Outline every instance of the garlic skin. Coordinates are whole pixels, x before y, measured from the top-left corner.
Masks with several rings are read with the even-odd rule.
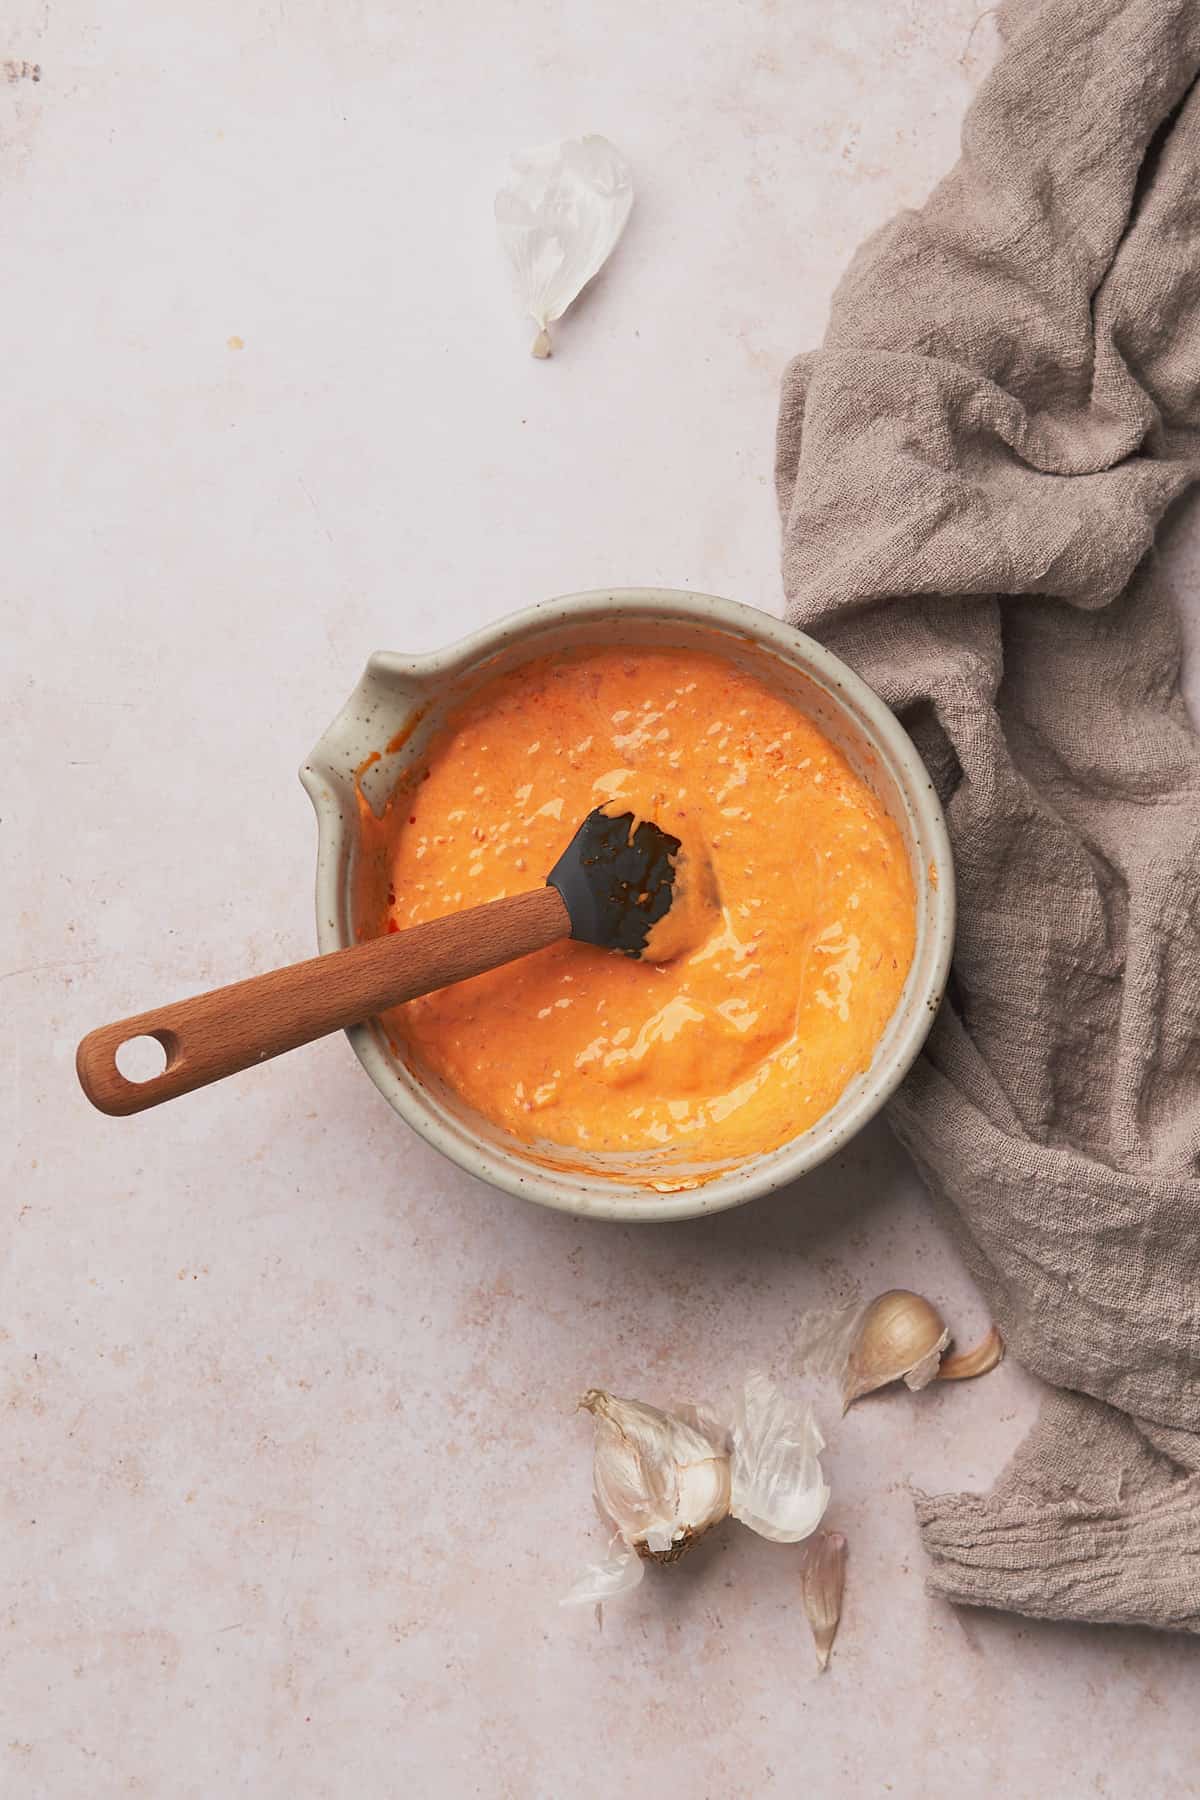
[[[845,1536],[837,1531],[820,1531],[809,1542],[802,1571],[802,1592],[806,1613],[812,1630],[819,1672],[828,1667],[829,1657],[840,1619],[843,1595],[847,1544]]]
[[[583,1573],[558,1603],[563,1607],[599,1605],[631,1591],[640,1584],[647,1564],[644,1559],[617,1539],[610,1546],[605,1561],[588,1564]]]
[[[612,144],[601,136],[591,135],[525,150],[512,157],[512,176],[495,198],[495,215],[501,248],[510,265],[520,306],[538,327],[531,353],[541,361],[552,354],[549,325],[560,317],[607,260],[624,230],[634,200],[630,166]]]
[[[596,1502],[627,1548],[643,1558],[668,1563],[676,1561],[706,1530],[726,1517],[730,1508],[730,1460],[723,1447],[698,1426],[649,1406],[592,1388],[578,1404],[595,1418],[593,1482]]]
[[[989,1372],[998,1366],[1003,1359],[1005,1351],[1004,1341],[998,1329],[993,1324],[983,1339],[968,1351],[959,1353],[945,1359],[938,1370],[937,1379],[945,1381],[971,1379]]]
[[[819,1525],[831,1493],[824,1479],[819,1458],[824,1442],[809,1404],[797,1409],[763,1372],[749,1373],[731,1425],[731,1479],[730,1510],[733,1516],[761,1536],[777,1543],[795,1543],[809,1536]]]
[[[902,1378],[910,1389],[917,1392],[936,1378],[941,1357],[951,1340],[943,1319],[930,1302],[909,1290],[889,1290],[869,1303],[855,1322],[847,1354],[842,1385],[843,1415],[858,1398]]]

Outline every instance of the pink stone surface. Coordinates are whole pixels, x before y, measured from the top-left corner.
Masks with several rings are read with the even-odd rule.
[[[338,1039],[131,1122],[92,1114],[73,1084],[74,1041],[105,1018],[311,951],[314,827],[294,771],[375,648],[425,650],[532,599],[610,583],[690,585],[779,609],[771,455],[777,385],[787,355],[819,339],[832,285],[857,243],[951,164],[962,110],[993,52],[992,20],[971,1],[859,3],[382,4],[17,1],[6,10],[0,137],[5,276],[4,886],[3,1283],[0,1289],[0,1791],[6,1796],[414,1796],[602,1800],[614,1797],[1194,1795],[1200,1647],[1143,1632],[1044,1626],[950,1608],[927,1597],[908,1488],[987,1487],[1035,1414],[1037,1385],[1011,1363],[981,1384],[824,1411],[835,1524],[851,1542],[846,1612],[828,1675],[816,1677],[793,1552],[730,1528],[597,1622],[555,1602],[603,1537],[590,1506],[589,1430],[572,1403],[594,1382],[650,1400],[721,1395],[752,1364],[789,1377],[793,1323],[805,1307],[902,1283],[937,1298],[964,1343],[987,1321],[917,1182],[881,1125],[809,1182],[736,1215],[662,1229],[587,1227],[500,1196],[449,1167],[391,1116]],[[639,196],[626,240],[544,364],[533,363],[495,255],[489,204],[510,148],[586,129],[607,133],[632,160]],[[1196,532],[1174,548],[1184,598],[1197,592]]]

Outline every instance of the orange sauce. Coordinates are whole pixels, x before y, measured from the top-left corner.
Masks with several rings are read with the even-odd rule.
[[[529,1145],[602,1155],[643,1152],[649,1174],[674,1165],[714,1172],[751,1153],[774,1149],[820,1118],[870,1060],[906,979],[915,939],[914,887],[899,832],[884,808],[815,725],[751,674],[720,658],[689,650],[615,648],[541,660],[490,680],[458,713],[430,749],[427,775],[395,803],[403,821],[391,852],[388,929],[400,928],[539,885],[584,816],[597,805],[628,807],[681,838],[686,859],[715,879],[716,902],[681,883],[680,929],[656,962],[569,942],[396,1009],[388,1023],[407,1059],[448,1084],[473,1109]]]

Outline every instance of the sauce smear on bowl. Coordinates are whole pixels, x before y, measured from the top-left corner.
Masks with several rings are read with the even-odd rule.
[[[714,1173],[747,1156],[776,1148],[819,1119],[870,1060],[903,988],[916,940],[914,888],[900,833],[884,808],[815,725],[753,675],[722,659],[699,651],[613,648],[533,661],[482,686],[429,748],[428,774],[395,799],[389,927],[400,928],[539,885],[586,813],[606,803],[651,819],[682,840],[680,898],[642,961],[570,941],[397,1009],[387,1022],[406,1059],[447,1084],[476,1112],[532,1147],[646,1161],[646,1184],[665,1189],[693,1183],[659,1178],[674,1165]]]

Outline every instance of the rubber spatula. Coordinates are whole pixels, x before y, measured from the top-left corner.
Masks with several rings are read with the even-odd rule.
[[[140,1112],[374,1016],[398,1004],[497,967],[570,937],[638,957],[652,928],[672,904],[679,840],[629,812],[613,817],[597,809],[584,820],[543,887],[466,910],[100,1027],[81,1040],[76,1057],[77,1076],[88,1099],[100,1110],[116,1117]],[[139,1036],[156,1039],[167,1056],[163,1070],[145,1081],[133,1081],[122,1074],[115,1059],[122,1045]]]

